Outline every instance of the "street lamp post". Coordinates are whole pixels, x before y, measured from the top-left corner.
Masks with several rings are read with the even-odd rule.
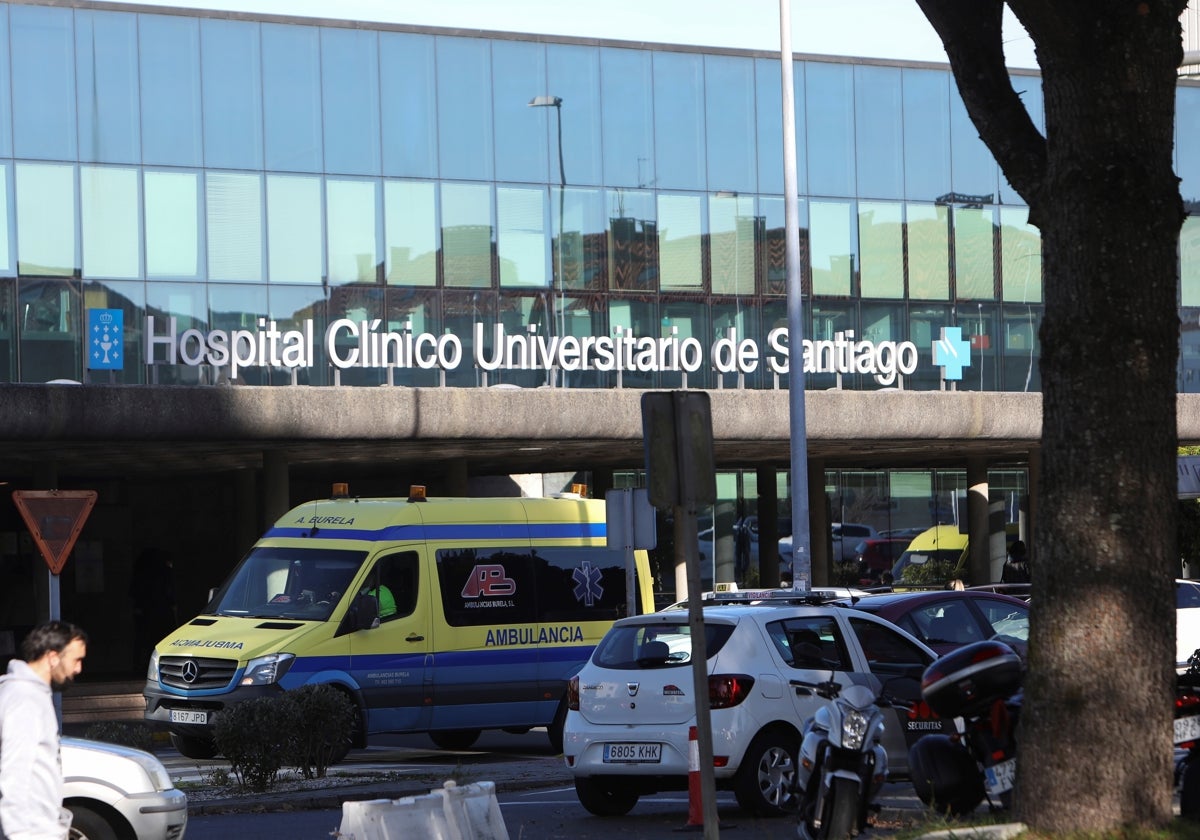
[[[565,305],[563,263],[564,209],[566,179],[563,152],[562,129],[562,119],[561,112],[563,101],[562,97],[547,95],[539,95],[530,100],[528,107],[554,107],[556,114],[558,163],[560,178],[560,186],[558,206],[558,234],[555,258],[559,300],[558,305],[558,335],[565,335]]]

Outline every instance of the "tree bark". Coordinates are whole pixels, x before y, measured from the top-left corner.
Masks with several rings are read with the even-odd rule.
[[[1024,111],[1003,67],[1000,1],[916,0],[943,40],[968,113],[1042,232],[1046,315],[1040,331],[1043,416],[1039,516],[1034,536],[1032,622],[1016,791],[1017,816],[1038,832],[1105,831],[1124,826],[1159,827],[1170,821],[1176,573],[1175,381],[1178,350],[1177,242],[1184,211],[1172,165],[1176,71],[1182,56],[1179,20],[1186,0],[1008,0],[1033,40],[1043,78],[1047,136],[1041,137]]]

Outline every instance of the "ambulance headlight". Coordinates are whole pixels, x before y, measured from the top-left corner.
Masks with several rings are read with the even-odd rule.
[[[284,653],[277,653],[249,660],[239,685],[245,686],[273,684],[282,679],[289,669],[295,658],[294,654]]]
[[[156,683],[159,681],[158,668],[158,662],[159,658],[158,653],[156,650],[151,653],[146,677],[147,681]]]

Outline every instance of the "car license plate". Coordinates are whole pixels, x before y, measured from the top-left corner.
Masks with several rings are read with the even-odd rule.
[[[1004,793],[1012,789],[1015,781],[1016,758],[1012,758],[985,769],[987,794],[996,795]]]
[[[208,712],[203,710],[170,709],[170,719],[172,723],[195,724],[208,724]]]
[[[661,743],[613,743],[604,745],[603,758],[604,763],[659,763],[661,759]]]
[[[1200,740],[1200,716],[1190,716],[1174,720],[1174,740],[1176,744],[1196,740]]]

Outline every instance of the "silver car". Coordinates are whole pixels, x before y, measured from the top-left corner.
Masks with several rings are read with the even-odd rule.
[[[64,780],[64,805],[74,815],[69,840],[117,840],[122,837],[140,840],[182,840],[187,824],[187,796],[175,787],[166,769],[155,756],[145,751],[96,741],[65,737],[61,741],[61,757]]]

